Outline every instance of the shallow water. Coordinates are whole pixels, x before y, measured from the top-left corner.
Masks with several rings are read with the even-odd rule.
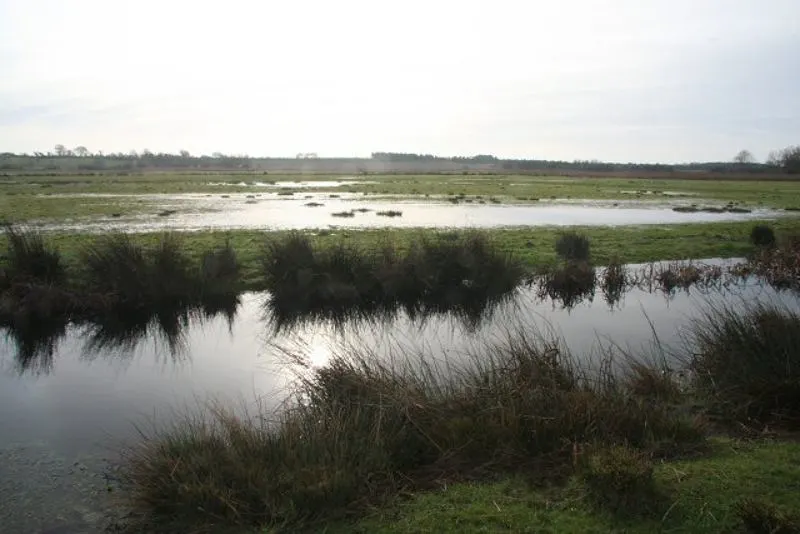
[[[38,360],[22,360],[12,337],[0,340],[0,502],[0,525],[14,525],[2,532],[23,532],[68,525],[76,532],[94,532],[107,520],[107,458],[113,461],[121,444],[138,438],[135,425],[168,424],[180,411],[197,407],[198,402],[212,398],[246,408],[256,395],[267,408],[276,408],[285,397],[294,375],[282,352],[286,348],[301,348],[313,365],[324,365],[331,354],[353,343],[366,345],[383,357],[392,357],[398,344],[424,350],[438,358],[462,359],[470,348],[492,339],[500,339],[516,327],[561,336],[574,354],[588,359],[613,342],[638,354],[648,354],[655,333],[663,344],[676,347],[683,343],[693,317],[711,305],[777,301],[798,309],[797,298],[751,281],[724,290],[679,292],[668,296],[659,291],[631,290],[617,306],[609,306],[599,292],[592,301],[586,300],[567,310],[552,301],[539,299],[533,289],[520,289],[514,299],[501,305],[479,325],[472,325],[452,316],[438,316],[412,320],[401,312],[393,321],[349,324],[343,330],[328,324],[313,323],[276,333],[265,315],[266,294],[245,294],[235,318],[191,319],[171,343],[156,329],[121,345],[97,343],[88,327],[68,327],[63,337],[54,343],[52,354],[41,353]],[[41,503],[33,508],[25,502]]]
[[[318,193],[283,195],[276,193],[213,195],[194,194],[176,195],[140,195],[135,198],[153,205],[153,214],[118,218],[104,217],[45,225],[45,229],[56,230],[107,231],[111,230],[138,231],[224,229],[307,229],[333,226],[349,228],[394,227],[419,227],[434,228],[467,227],[478,228],[544,226],[601,226],[640,225],[714,222],[777,218],[788,214],[776,210],[757,209],[749,213],[683,213],[672,211],[672,204],[629,201],[583,201],[574,199],[550,200],[523,205],[518,204],[468,203],[462,202],[455,204],[438,199],[426,201],[403,199],[374,199],[355,193]],[[377,211],[400,210],[403,216],[395,217],[378,216]],[[349,217],[334,217],[334,213],[349,212],[353,210],[366,210]],[[157,211],[169,211],[168,216],[157,216]],[[310,203],[323,204],[311,208]]]

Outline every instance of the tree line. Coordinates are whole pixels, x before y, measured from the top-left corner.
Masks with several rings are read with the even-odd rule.
[[[345,159],[356,162],[374,161],[390,163],[410,163],[417,162],[459,164],[467,171],[472,164],[495,170],[512,171],[544,171],[567,170],[589,172],[653,172],[698,171],[718,173],[734,172],[741,173],[766,173],[785,172],[791,174],[800,174],[800,144],[773,151],[763,163],[757,161],[749,151],[741,150],[730,161],[718,162],[700,162],[680,164],[642,163],[617,163],[592,160],[502,159],[490,154],[446,157],[429,154],[383,152],[373,152],[370,158],[318,158],[316,153],[302,154],[305,158],[312,157],[323,162],[327,159],[339,161]],[[93,152],[83,145],[70,149],[59,143],[50,152],[35,152],[31,154],[0,153],[0,171],[51,171],[56,172],[79,171],[138,171],[146,169],[164,169],[189,170],[194,169],[253,170],[258,168],[258,162],[295,159],[291,158],[255,158],[245,155],[227,155],[220,152],[196,156],[184,149],[175,154],[147,150],[111,153]]]

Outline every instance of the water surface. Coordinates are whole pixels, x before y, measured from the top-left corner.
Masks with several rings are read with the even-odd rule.
[[[672,210],[673,205],[660,202],[618,201],[585,201],[570,199],[522,204],[495,204],[488,201],[456,204],[438,199],[423,201],[405,198],[391,199],[375,199],[352,193],[317,193],[282,195],[278,193],[215,195],[192,194],[178,195],[127,195],[128,202],[135,198],[153,205],[152,213],[133,217],[100,217],[45,225],[45,229],[67,231],[107,231],[112,230],[137,231],[227,229],[261,229],[268,230],[325,228],[331,226],[349,228],[408,227],[442,228],[460,227],[481,228],[545,226],[605,226],[695,223],[766,219],[788,216],[785,212],[768,209],[756,209],[749,213],[681,213]],[[398,217],[379,216],[377,212],[395,210],[403,213]],[[353,217],[337,217],[333,214],[353,212]]]
[[[313,365],[324,365],[332,354],[352,344],[365,344],[383,358],[394,357],[398,345],[420,349],[437,358],[463,359],[469,350],[518,328],[561,336],[574,354],[586,359],[596,356],[601,345],[618,344],[637,354],[649,353],[654,334],[666,345],[680,346],[696,314],[709,305],[778,302],[797,309],[797,298],[751,281],[723,290],[678,292],[671,295],[639,289],[628,292],[620,303],[609,305],[599,293],[567,310],[558,302],[540,299],[534,289],[523,289],[476,324],[446,315],[411,319],[400,311],[391,321],[361,321],[341,326],[312,322],[276,332],[265,310],[266,294],[245,294],[235,316],[192,317],[168,327],[169,335],[155,325],[136,336],[98,336],[98,330],[87,326],[69,326],[49,344],[26,345],[22,353],[12,334],[0,340],[0,503],[0,524],[7,525],[2,532],[28,532],[60,526],[88,532],[96,532],[107,518],[109,460],[113,463],[120,444],[139,439],[135,425],[166,424],[177,419],[176,414],[212,397],[239,407],[252,407],[257,396],[265,407],[278,409],[297,371],[288,366],[283,349],[302,349]]]

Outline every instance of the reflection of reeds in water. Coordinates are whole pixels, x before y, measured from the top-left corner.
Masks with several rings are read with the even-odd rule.
[[[625,265],[620,262],[616,257],[605,267],[600,278],[600,285],[605,299],[610,308],[613,308],[619,304],[624,294],[628,288],[628,271]]]
[[[54,357],[58,344],[66,337],[67,321],[41,321],[34,324],[17,324],[12,328],[6,328],[6,336],[14,345],[16,350],[15,363],[20,374],[47,374],[53,369]]]
[[[594,297],[596,281],[595,270],[592,265],[584,261],[567,261],[560,265],[546,269],[537,279],[538,284],[539,298],[550,298],[554,303],[559,302],[565,308],[569,309],[586,300],[591,301]]]
[[[185,306],[149,313],[145,312],[118,314],[109,314],[89,320],[85,319],[71,322],[64,315],[58,320],[44,320],[30,321],[21,317],[5,326],[6,337],[15,344],[15,360],[20,373],[46,373],[51,371],[54,363],[53,359],[59,342],[66,337],[69,328],[82,329],[83,347],[83,358],[91,359],[101,356],[108,358],[125,358],[131,355],[139,344],[145,340],[161,341],[171,359],[178,359],[187,355],[187,330],[191,325],[223,317],[231,329],[240,303],[238,296],[230,299],[205,302],[197,306]]]

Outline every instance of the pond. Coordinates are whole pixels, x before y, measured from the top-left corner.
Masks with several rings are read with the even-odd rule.
[[[445,314],[411,319],[401,311],[392,319],[334,325],[313,321],[276,331],[266,311],[267,294],[244,294],[234,315],[180,317],[121,335],[84,325],[69,326],[42,344],[17,338],[8,331],[0,344],[0,516],[5,532],[34,532],[38,529],[63,528],[52,532],[95,532],[108,520],[114,492],[113,463],[122,444],[139,439],[137,426],[169,424],[176,416],[210,399],[246,408],[258,397],[266,408],[278,408],[296,375],[284,356],[284,350],[301,349],[313,365],[323,365],[332,353],[354,343],[363,344],[388,358],[397,346],[411,346],[441,357],[460,358],[470,348],[503,336],[518,327],[559,336],[577,357],[591,358],[612,342],[641,355],[649,353],[655,334],[665,345],[676,346],[682,343],[693,318],[708,306],[751,304],[758,301],[779,302],[797,309],[797,299],[750,279],[724,289],[681,291],[668,295],[656,290],[633,289],[617,304],[609,305],[600,292],[566,310],[561,303],[541,298],[534,289],[520,288],[512,298],[487,312],[483,320],[475,323]]]
[[[670,224],[754,220],[787,216],[786,212],[768,209],[756,209],[748,213],[729,212],[720,206],[720,213],[674,211],[673,207],[686,205],[630,201],[604,202],[569,199],[537,202],[532,204],[496,204],[486,200],[454,203],[439,198],[426,201],[403,199],[375,199],[352,193],[327,194],[318,193],[284,193],[207,195],[197,194],[117,196],[127,202],[142,201],[152,208],[152,214],[129,217],[103,217],[44,225],[46,230],[103,232],[114,230],[137,232],[167,230],[240,229],[312,229],[332,226],[352,228],[395,227],[405,228],[410,227],[442,228],[459,227],[482,228],[540,226],[604,226]],[[386,211],[395,211],[394,216],[387,216]]]

